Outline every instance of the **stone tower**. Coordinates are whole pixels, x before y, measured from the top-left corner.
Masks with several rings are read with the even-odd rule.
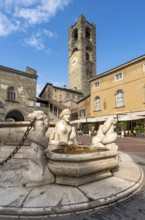
[[[70,27],[69,32],[69,70],[68,85],[69,89],[76,89],[82,92],[83,92],[84,96],[86,96],[91,93],[90,92],[90,84],[88,80],[93,77],[96,76],[96,28],[95,24],[87,22],[84,16],[82,14],[78,19],[77,23]]]

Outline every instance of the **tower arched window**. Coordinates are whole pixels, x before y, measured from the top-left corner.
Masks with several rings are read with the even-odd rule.
[[[90,60],[90,56],[89,53],[86,53],[86,60],[89,61]]]
[[[76,52],[78,52],[78,48],[76,47],[75,47],[72,52],[72,54]]]
[[[78,29],[76,29],[72,32],[74,33],[72,34],[74,42],[78,40]]]
[[[96,97],[95,98],[94,103],[95,109],[96,111],[100,110],[100,97],[98,96]]]
[[[86,29],[85,36],[86,34],[86,39],[90,39],[90,32],[91,32],[90,28],[87,27]]]
[[[86,46],[86,60],[92,61],[93,60],[93,56],[91,55],[93,55],[93,51],[91,47],[90,46]]]
[[[115,95],[116,103],[116,107],[120,107],[124,106],[124,94],[122,90],[117,90],[116,94]]]
[[[13,87],[9,87],[7,91],[7,100],[13,102],[15,101],[15,95],[16,97],[15,92]]]

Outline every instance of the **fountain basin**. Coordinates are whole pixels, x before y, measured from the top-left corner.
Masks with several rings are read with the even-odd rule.
[[[86,148],[83,153],[79,153],[81,149],[78,149],[78,154],[76,148],[74,154],[71,150],[66,153],[60,149],[51,151],[51,150],[48,151],[47,156],[49,160],[48,161],[48,166],[50,170],[55,176],[56,177],[55,181],[57,184],[72,185],[76,186],[79,185],[87,183],[107,177],[114,175],[112,173],[114,168],[118,167],[119,162],[118,161],[118,153],[117,151],[105,150],[96,150],[96,152],[92,149]]]
[[[21,140],[24,134],[27,129],[27,128],[30,124],[30,122],[22,121],[24,122],[0,122],[0,141],[4,143],[6,145],[13,146],[18,144]],[[25,145],[30,145],[30,140],[27,139],[24,144]]]

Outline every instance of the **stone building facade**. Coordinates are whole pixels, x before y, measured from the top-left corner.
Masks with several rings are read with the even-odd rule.
[[[78,116],[79,118],[90,117],[91,115],[91,110],[90,99],[90,95],[87,96],[83,98],[79,101],[78,102]]]
[[[26,67],[26,71],[24,72],[6,67],[2,66],[0,66],[0,121],[22,121],[26,120],[26,116],[35,109],[36,101],[36,90],[37,74],[36,70],[32,69],[33,68]]]
[[[109,117],[114,117],[118,118],[124,115],[131,115],[135,117],[138,116],[145,116],[145,55],[144,55],[121,65],[103,73],[95,77],[90,80],[91,90],[89,103],[86,105],[87,99],[83,99],[79,101],[78,106],[79,117],[91,117],[96,118],[96,122]],[[85,114],[81,114],[82,111]]]
[[[71,89],[76,89],[81,92],[86,96],[90,94],[90,86],[89,81],[92,77],[96,76],[96,28],[95,24],[91,23],[88,22],[82,14],[78,19],[77,23],[70,27],[69,32],[69,69],[68,84],[68,88]]]
[[[95,117],[96,116],[100,116],[117,115],[132,113],[136,115],[145,115],[145,55],[144,55],[130,61],[110,70],[99,75],[95,77],[90,80],[91,84],[91,101],[90,99],[91,107],[91,116]]]
[[[59,115],[61,111],[65,108],[69,108],[72,112],[72,117],[73,119],[77,118],[77,109],[78,105],[77,103],[83,96],[83,94],[81,92],[71,89],[66,88],[66,86],[62,87],[54,86],[54,85],[50,83],[46,83],[46,84],[39,95],[39,96],[37,99],[37,104],[40,103],[40,107],[39,109],[41,109],[43,108],[46,114],[48,114],[52,122],[58,120]],[[37,108],[38,109],[38,105]]]
[[[46,99],[50,99],[63,103],[63,104],[70,100],[74,102],[75,103],[78,103],[76,102],[78,101],[82,98],[83,94],[80,92],[72,89],[68,89],[66,86],[62,87],[59,87],[54,85],[50,83],[47,83],[41,92],[39,96],[40,97]],[[78,107],[77,106],[77,104],[76,105],[74,104],[75,105],[71,107],[74,108]],[[70,109],[70,106],[66,106],[69,107]]]

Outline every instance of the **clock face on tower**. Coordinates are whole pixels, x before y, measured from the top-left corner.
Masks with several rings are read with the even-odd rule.
[[[73,57],[71,64],[73,66],[75,66],[77,63],[77,59],[78,61],[77,57]]]

